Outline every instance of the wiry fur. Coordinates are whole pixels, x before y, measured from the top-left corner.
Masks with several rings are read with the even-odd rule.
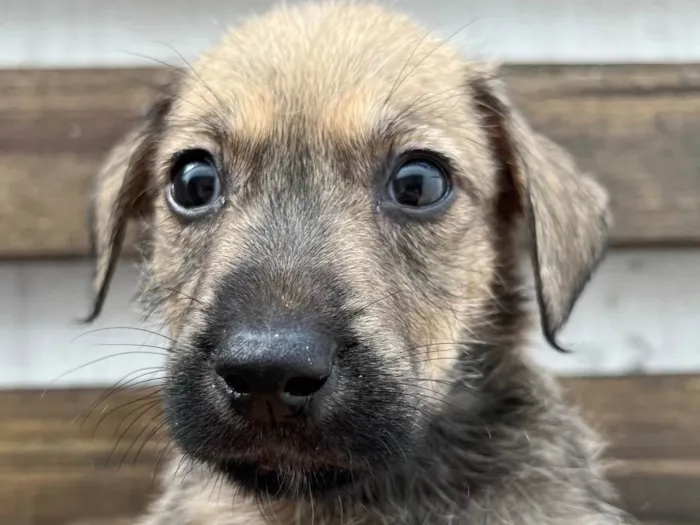
[[[145,302],[167,320],[173,340],[166,384],[166,408],[173,436],[189,467],[178,469],[179,455],[164,476],[164,493],[139,522],[144,525],[382,524],[545,525],[608,525],[630,523],[613,505],[614,495],[601,470],[599,440],[561,396],[555,384],[523,354],[528,323],[518,264],[518,234],[523,223],[529,234],[543,329],[551,343],[603,254],[610,221],[606,192],[591,178],[579,172],[568,154],[532,130],[512,105],[491,66],[471,62],[403,16],[369,4],[324,3],[278,8],[235,29],[185,73],[168,97],[115,149],[98,178],[93,210],[97,264],[95,313],[99,313],[127,219],[140,216],[149,224]],[[334,413],[298,436],[274,430],[264,436],[231,415],[211,390],[211,356],[227,329],[291,314],[312,317],[345,343],[338,355]],[[393,154],[414,148],[434,150],[449,161],[455,188],[453,200],[436,216],[408,217],[384,202],[380,189]],[[195,147],[212,151],[225,175],[226,204],[212,216],[188,224],[172,214],[164,199],[171,159],[178,151]],[[252,458],[276,470],[281,491],[273,494],[242,484],[221,465]],[[327,465],[339,465],[354,475],[351,482],[321,490],[314,489],[314,477]]]

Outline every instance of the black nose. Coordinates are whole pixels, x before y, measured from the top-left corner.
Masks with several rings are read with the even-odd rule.
[[[232,401],[239,410],[255,419],[270,421],[282,420],[300,414],[314,396],[318,396],[331,374],[334,346],[332,339],[321,332],[301,329],[262,330],[236,333],[218,353],[215,362],[215,371],[225,383]]]

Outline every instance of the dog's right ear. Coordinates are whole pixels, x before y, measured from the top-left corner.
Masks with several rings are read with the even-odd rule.
[[[111,149],[97,174],[88,206],[88,216],[92,251],[95,258],[95,268],[93,280],[93,301],[91,311],[83,322],[89,323],[98,317],[101,312],[110,283],[125,237],[128,223],[131,219],[148,217],[152,211],[152,184],[153,158],[166,117],[171,107],[172,97],[168,95],[157,100],[143,118]]]

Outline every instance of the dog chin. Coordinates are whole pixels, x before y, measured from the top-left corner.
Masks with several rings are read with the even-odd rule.
[[[272,499],[296,499],[338,491],[357,481],[361,477],[361,473],[355,469],[320,464],[312,465],[291,465],[287,463],[274,465],[258,459],[225,459],[215,463],[214,467],[226,475],[232,484],[253,495],[263,497],[267,500]]]

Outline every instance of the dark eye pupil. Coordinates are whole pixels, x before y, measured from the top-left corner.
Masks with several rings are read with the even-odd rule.
[[[419,207],[431,205],[439,201],[445,194],[447,187],[445,176],[442,170],[430,161],[409,161],[402,166],[391,181],[391,192],[394,200],[399,204],[406,206]]]
[[[219,197],[219,178],[215,167],[206,162],[190,162],[176,172],[173,181],[173,199],[176,203],[184,208],[194,208],[204,206],[212,203]]]

